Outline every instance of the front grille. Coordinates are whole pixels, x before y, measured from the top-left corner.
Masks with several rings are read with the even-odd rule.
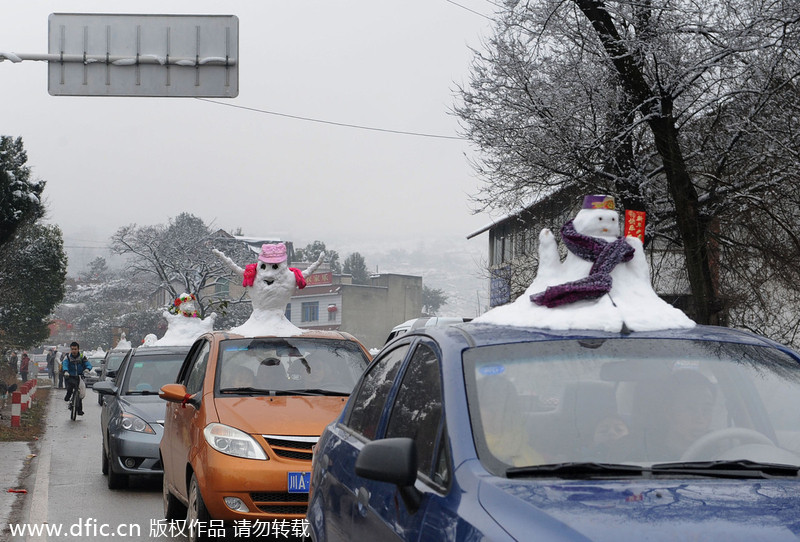
[[[300,452],[292,450],[286,450],[278,448],[273,447],[273,451],[279,456],[287,458],[307,461],[311,461],[312,457],[311,452]]]
[[[316,442],[309,442],[305,440],[294,440],[290,437],[277,438],[275,437],[264,435],[264,437],[271,449],[280,457],[304,461],[311,461],[312,457],[312,448]]]
[[[307,505],[303,506],[269,505],[257,505],[257,508],[262,512],[280,515],[295,515],[297,514],[305,516],[307,513],[308,507]]]
[[[263,492],[262,492],[260,493],[250,493],[251,498],[255,503],[262,502],[282,502],[286,503],[290,502],[303,503],[307,504],[308,500],[308,494],[302,493]]]
[[[265,436],[265,438],[270,445],[271,446],[277,446],[287,448],[302,449],[306,450],[311,451],[312,447],[314,446],[315,442],[298,441],[284,438],[285,439],[281,439],[272,437]]]

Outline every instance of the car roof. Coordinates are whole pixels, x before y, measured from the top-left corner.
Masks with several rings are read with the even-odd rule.
[[[188,353],[191,345],[178,345],[174,346],[156,346],[138,347],[134,349],[132,356],[143,355],[165,355],[179,353]]]
[[[326,330],[303,330],[303,333],[289,336],[285,335],[266,335],[248,336],[232,333],[228,331],[213,331],[208,334],[214,336],[219,340],[247,338],[319,338],[343,340],[347,340],[359,342],[353,335],[345,332]]]
[[[528,327],[506,326],[484,323],[469,322],[447,326],[418,328],[400,337],[407,338],[417,335],[427,335],[441,342],[462,342],[465,347],[488,346],[498,344],[576,339],[669,339],[674,340],[683,339],[718,342],[728,342],[776,348],[790,353],[798,359],[798,354],[787,347],[764,337],[745,331],[718,326],[708,326],[698,325],[691,328],[632,332],[625,333],[594,330],[556,330]]]

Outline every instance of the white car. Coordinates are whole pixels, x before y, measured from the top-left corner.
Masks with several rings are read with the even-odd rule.
[[[411,330],[426,327],[448,325],[459,323],[469,322],[472,318],[454,317],[437,317],[422,317],[409,320],[394,327],[391,331],[385,342],[386,344],[395,338]]]

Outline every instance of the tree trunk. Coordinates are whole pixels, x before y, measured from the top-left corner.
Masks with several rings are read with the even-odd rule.
[[[649,86],[640,65],[632,52],[627,49],[616,28],[612,18],[600,0],[573,0],[591,23],[616,69],[621,84],[634,103],[639,106],[653,133],[657,150],[662,160],[671,196],[675,205],[678,229],[683,242],[686,266],[694,303],[694,320],[701,324],[718,324],[720,307],[713,279],[708,247],[707,228],[700,214],[697,193],[687,169],[680,147],[677,130],[672,114],[672,104],[669,96],[660,95]]]
[[[700,215],[697,192],[688,173],[678,140],[677,130],[672,117],[662,117],[651,119],[649,125],[654,135],[655,143],[664,165],[664,171],[675,207],[677,226],[682,240],[688,276],[694,300],[694,320],[701,324],[720,324],[720,306],[712,273],[706,224]]]

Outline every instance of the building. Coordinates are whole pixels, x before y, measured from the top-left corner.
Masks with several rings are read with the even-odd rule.
[[[422,305],[422,277],[387,273],[370,276],[370,284],[362,285],[352,284],[350,275],[335,275],[329,272],[311,274],[306,288],[296,292],[287,308],[286,316],[295,325],[302,328],[345,331],[355,336],[369,348],[380,348],[384,343],[389,332],[396,324],[421,315]]]

